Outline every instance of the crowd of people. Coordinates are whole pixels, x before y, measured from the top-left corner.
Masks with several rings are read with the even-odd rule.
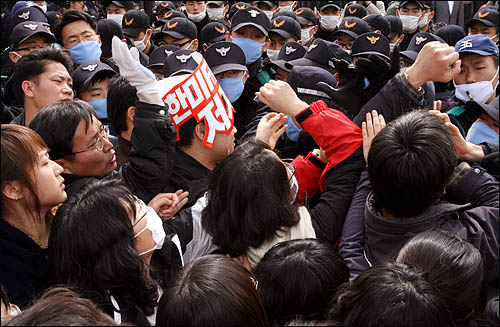
[[[499,5],[496,1],[1,1],[0,61],[1,179],[0,245],[1,323],[7,326],[64,325],[243,325],[428,326],[497,325],[499,321]]]

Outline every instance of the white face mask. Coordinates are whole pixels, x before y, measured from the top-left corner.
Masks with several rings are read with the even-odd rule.
[[[340,20],[340,16],[320,16],[320,24],[322,28],[328,31],[330,31],[336,28],[337,27]]]
[[[144,51],[146,48],[149,41],[147,42],[145,42],[146,38],[147,38],[147,34],[145,34],[144,38],[141,40],[137,41],[133,41],[134,45],[138,50],[140,52]]]
[[[139,254],[141,256],[150,252],[161,249],[164,243],[166,236],[163,226],[162,220],[154,210],[144,204],[141,204],[141,208],[146,211],[146,216],[142,219],[147,219],[146,225],[144,229],[135,235],[134,234],[134,238],[136,238],[140,235],[147,229],[151,231],[153,240],[156,244],[152,249],[143,252]]]
[[[498,76],[498,69],[495,75],[490,81],[484,81],[468,84],[456,85],[454,80],[455,90],[455,96],[460,100],[466,102],[472,100],[480,103],[484,103],[491,98],[495,90],[498,85],[498,80],[495,87],[493,87],[492,83],[494,79]],[[468,96],[471,95],[472,99]]]
[[[294,4],[287,6],[279,6],[280,12],[289,11],[293,11],[293,6]]]
[[[219,20],[219,21],[224,19],[224,7],[220,8],[207,8],[207,12],[210,19],[215,20]]]
[[[123,15],[119,14],[108,14],[107,16],[107,20],[108,19],[112,20],[116,22],[121,26],[122,24]]]
[[[311,40],[312,36],[311,37],[310,33],[313,28],[314,27],[309,27],[311,28],[307,28],[301,29],[301,39],[302,43],[304,46]]]
[[[390,46],[390,51],[393,52],[394,48],[397,46],[399,46],[401,38],[401,35],[395,43],[391,43]]]
[[[206,10],[198,14],[189,14],[188,12],[188,18],[194,22],[199,22],[201,21],[205,18],[206,14]]]
[[[400,15],[399,19],[400,18],[401,19],[403,26],[403,32],[408,33],[413,31],[417,28],[418,24],[419,17],[417,16],[404,15]]]
[[[426,13],[422,19],[418,24],[418,27],[421,28],[425,27],[429,22],[429,17],[430,13]]]
[[[274,11],[264,11],[263,9],[263,11],[269,20],[270,21],[272,21],[272,18],[274,14]]]
[[[267,49],[267,51],[266,51],[268,56],[271,61],[276,61],[278,57],[280,50],[277,50]]]

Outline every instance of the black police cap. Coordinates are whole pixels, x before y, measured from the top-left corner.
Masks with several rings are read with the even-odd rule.
[[[357,38],[353,44],[351,54],[353,58],[357,56],[373,54],[378,55],[390,61],[390,51],[389,40],[383,35],[378,33],[370,32],[361,35]]]
[[[94,62],[89,62],[79,66],[74,72],[72,77],[73,79],[73,88],[78,96],[83,92],[87,90],[91,81],[97,74],[101,74],[110,77],[116,74],[116,73],[111,67],[104,63],[99,61]]]
[[[164,18],[163,18],[160,20],[154,22],[153,25],[155,28],[162,27],[166,24],[168,20],[178,17],[185,18],[187,19],[187,16],[183,13],[179,11],[175,10],[171,10],[165,14]]]
[[[182,39],[186,38],[193,39],[197,39],[197,29],[195,24],[187,18],[178,17],[168,20],[163,27],[159,35],[169,35],[177,39]]]
[[[249,7],[237,11],[232,18],[231,23],[231,30],[236,31],[246,26],[251,26],[255,27],[259,30],[266,36],[268,36],[270,26],[270,22],[264,12],[257,8],[253,7]]]
[[[286,71],[291,72],[291,68],[286,66],[285,63],[298,59],[302,58],[307,52],[306,48],[297,42],[292,41],[284,44],[280,50],[278,55],[277,60],[271,62]]]
[[[390,26],[390,33],[388,34],[388,38],[391,39],[398,35],[404,34],[403,33],[403,25],[401,20],[398,16],[391,15],[384,16],[388,22]]]
[[[388,37],[391,31],[391,28],[389,23],[385,16],[384,16],[377,14],[373,14],[367,16],[362,19],[367,22],[372,30],[379,30],[384,36]]]
[[[290,17],[286,16],[278,16],[272,20],[271,24],[271,28],[268,33],[275,33],[282,37],[286,39],[290,38],[294,38],[297,40],[301,40],[301,29],[300,25],[297,21]]]
[[[318,25],[318,19],[312,9],[305,7],[303,7],[296,10],[295,13],[297,16],[298,20],[301,25],[308,25],[309,23],[313,23],[314,25]]]
[[[219,42],[225,40],[226,32],[229,32],[227,26],[220,22],[213,21],[207,24],[202,28],[200,32],[199,39],[201,44],[206,43],[214,43]]]
[[[355,39],[361,34],[366,33],[370,31],[369,26],[365,21],[357,17],[351,16],[344,18],[339,25],[338,30],[333,33],[332,36],[337,36],[341,33],[344,33],[351,37]]]
[[[347,5],[344,10],[344,17],[351,17],[349,16],[357,17],[361,19],[363,19],[368,13],[365,7],[362,5],[356,3],[352,3],[348,5]]]
[[[151,28],[150,23],[149,16],[144,12],[140,10],[128,10],[124,15],[122,21],[122,30],[124,34],[128,36],[135,37],[141,32],[145,32],[147,28]]]
[[[487,7],[480,10],[475,14],[471,20],[467,21],[466,26],[466,27],[470,27],[473,23],[478,22],[479,22],[489,27],[494,26],[498,26],[499,20],[499,11],[493,8]]]
[[[246,58],[244,53],[242,49],[237,45],[235,43],[223,41],[214,44],[207,48],[204,54],[207,63],[214,74],[218,74],[230,70],[238,70],[243,71],[247,70],[246,63]]]
[[[192,56],[195,51],[184,49],[183,50],[179,50],[169,55],[165,61],[163,69],[164,75],[165,78],[177,75],[183,73],[193,73],[199,65]]]
[[[417,32],[412,38],[408,47],[406,51],[401,51],[400,55],[409,59],[415,61],[417,56],[420,51],[424,46],[426,44],[433,41],[438,41],[442,43],[447,43],[436,35],[426,32]]]
[[[320,97],[330,99],[330,97],[325,93],[317,87],[317,83],[324,82],[334,87],[338,86],[333,75],[328,71],[322,68],[318,67],[311,67],[297,66],[292,69],[287,82],[298,95],[304,95]]]
[[[17,10],[11,18],[11,27],[12,29],[18,24],[23,22],[30,21],[40,22],[48,24],[48,19],[46,15],[43,11],[39,6],[30,6],[32,7],[27,7]]]
[[[56,42],[55,36],[52,34],[48,28],[48,26],[40,22],[32,21],[27,21],[22,23],[17,24],[12,31],[10,41],[11,50],[13,50],[29,38],[35,35],[42,35],[51,43]]]
[[[163,66],[166,59],[169,55],[179,50],[179,48],[175,46],[169,45],[164,45],[155,49],[150,55],[148,63],[147,68],[158,66]]]
[[[158,3],[154,11],[156,15],[158,15],[165,11],[175,10],[176,8],[173,2],[171,1],[162,1]]]
[[[320,67],[325,69],[330,68],[335,68],[333,63],[333,59],[343,59],[351,62],[351,58],[348,53],[339,46],[331,42],[320,39],[316,39],[311,45],[307,51],[303,58],[297,59],[286,63],[285,66],[286,68],[291,69],[295,66],[311,66]]]

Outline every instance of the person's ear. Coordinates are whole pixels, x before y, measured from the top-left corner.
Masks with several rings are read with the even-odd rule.
[[[313,32],[313,37],[315,33],[316,35],[317,30],[318,32],[319,25],[315,25],[313,28],[314,34]]]
[[[194,133],[197,139],[199,139],[202,143],[205,137],[205,126],[204,122],[200,122],[196,124]]]
[[[16,53],[12,52],[9,52],[8,55],[11,62],[15,64],[18,62],[21,57]]]
[[[134,120],[136,107],[134,106],[130,106],[127,110],[126,120],[127,124],[127,128],[128,127],[130,123],[130,125],[133,129],[134,124]]]
[[[226,39],[224,39],[228,42],[232,42],[232,39],[229,32],[226,32]]]
[[[399,42],[400,45],[402,43],[406,35],[405,34],[401,34]]]
[[[396,17],[400,17],[400,13],[399,9],[396,9]]]
[[[36,84],[32,81],[26,80],[22,82],[21,87],[25,96],[30,97],[35,97],[35,86]]]
[[[98,36],[98,41],[100,47],[102,44],[101,38],[100,34],[96,35]]]
[[[249,77],[249,74],[248,70],[246,70],[243,77],[243,83],[245,84]]]
[[[431,11],[431,13],[429,15],[429,20],[433,19],[434,15],[435,15],[435,11]]]
[[[68,174],[73,174],[71,167],[71,162],[65,159],[62,158],[60,159],[53,160],[61,166],[63,167],[63,172],[61,173]]]
[[[199,41],[200,40],[196,39],[194,40],[193,41],[193,42],[191,46],[191,50],[196,51],[198,50]]]
[[[206,52],[206,51],[208,47],[206,43],[203,43],[202,46],[203,51]]]
[[[265,43],[262,50],[262,53],[266,52],[268,48],[269,48],[271,44],[271,40],[269,38]]]
[[[9,182],[5,182],[2,186],[2,192],[4,196],[12,200],[18,200],[24,197],[23,191],[21,185],[19,181],[7,181]]]
[[[152,37],[153,31],[153,30],[149,28],[146,30],[146,34],[149,39]]]

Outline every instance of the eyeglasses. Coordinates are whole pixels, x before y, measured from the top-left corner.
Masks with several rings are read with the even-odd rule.
[[[22,48],[18,48],[14,50],[15,52],[22,51],[27,51],[29,52],[34,51],[47,47],[52,46],[50,45],[41,45],[43,46],[37,45],[32,45]]]
[[[160,41],[159,44],[159,46],[166,45],[170,45],[178,48],[181,49],[187,44],[193,41],[194,40],[189,40],[181,44],[168,44],[168,43],[164,41]]]
[[[340,46],[342,48],[344,48],[350,50],[352,49],[352,45],[354,44],[350,43],[346,43],[340,42],[337,40],[333,42],[335,43],[333,44],[336,44]]]
[[[85,41],[94,41],[97,39],[97,35],[95,34],[87,33],[80,38],[78,37],[73,37],[69,39],[66,43],[66,46],[72,47],[71,48],[79,44],[80,42]]]
[[[85,152],[94,151],[102,151],[104,146],[104,141],[109,139],[109,126],[104,124],[100,126],[100,130],[99,135],[100,135],[97,139],[95,145],[89,149],[84,150],[70,153],[67,155],[73,155]]]

